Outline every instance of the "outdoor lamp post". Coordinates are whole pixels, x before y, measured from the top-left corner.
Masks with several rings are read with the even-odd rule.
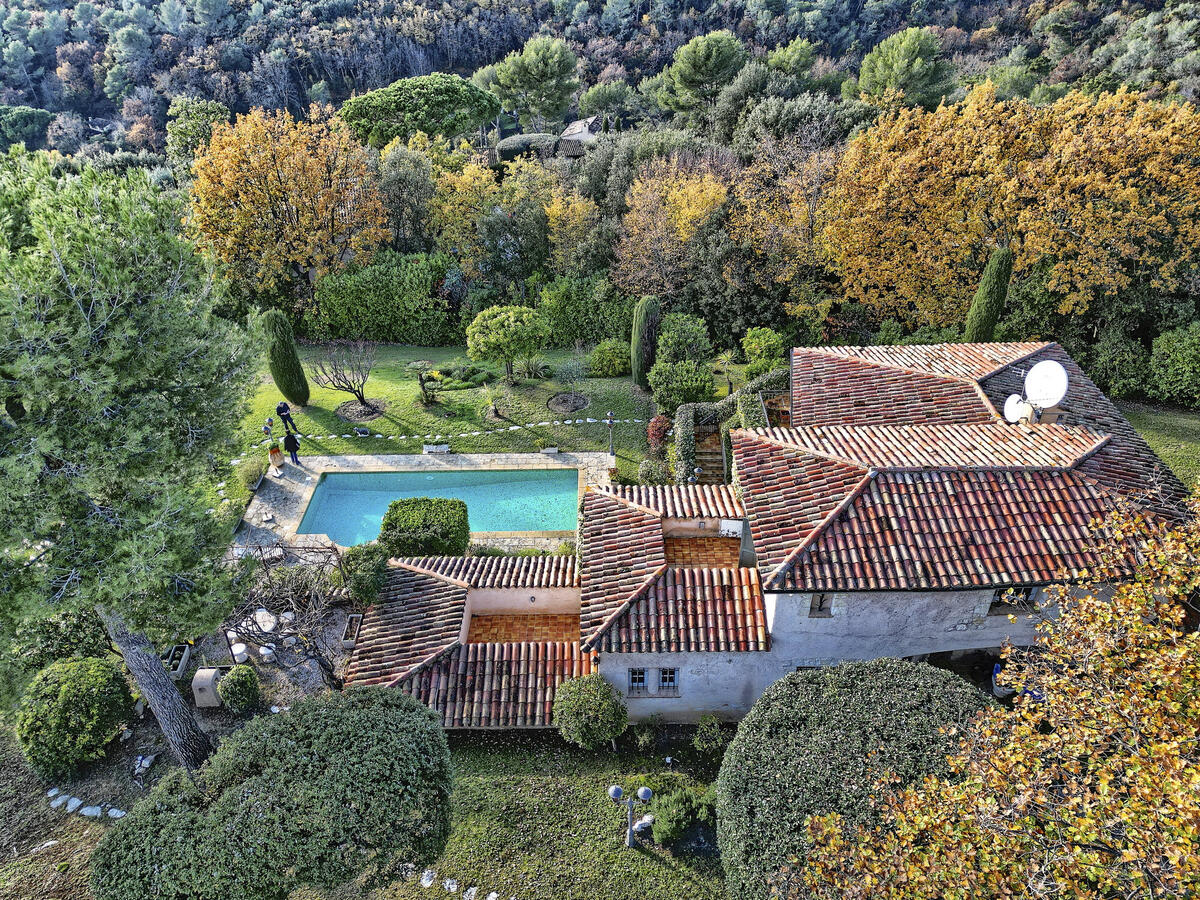
[[[635,847],[634,832],[634,808],[639,803],[648,804],[653,796],[652,790],[645,786],[639,787],[634,797],[624,799],[624,792],[620,786],[613,784],[608,790],[608,795],[613,802],[618,805],[625,805],[627,809],[627,828],[625,845],[630,848]]]
[[[613,430],[615,423],[615,416],[613,411],[609,410],[606,414],[604,422],[608,428],[609,446],[608,452],[610,456],[614,456],[614,435]]]
[[[703,471],[702,467],[698,466],[694,468],[693,473],[688,480],[689,484],[694,484],[698,483],[699,478]]]

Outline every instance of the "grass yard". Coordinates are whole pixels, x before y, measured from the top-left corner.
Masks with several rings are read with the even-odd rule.
[[[438,873],[438,884],[423,889],[416,880],[398,883],[380,892],[388,900],[448,896],[440,886],[444,878],[458,879],[460,892],[477,885],[480,900],[492,891],[521,900],[600,897],[611,900],[701,900],[726,896],[717,853],[675,856],[653,846],[624,847],[625,812],[606,797],[608,785],[619,782],[628,795],[643,783],[658,792],[691,779],[686,774],[665,771],[661,756],[642,756],[632,751],[590,753],[566,746],[555,733],[451,735],[455,772],[452,834],[442,857],[430,867]],[[661,754],[681,752],[667,748]]]
[[[373,436],[343,438],[355,425],[338,418],[334,410],[353,395],[318,387],[310,381],[312,391],[309,405],[293,414],[301,433],[321,435],[315,439],[302,439],[301,455],[375,453],[419,453],[423,443],[447,443],[457,453],[498,451],[533,452],[549,445],[575,451],[606,451],[609,435],[603,423],[540,426],[535,423],[584,418],[602,420],[610,409],[618,419],[642,419],[642,423],[624,423],[615,427],[615,445],[620,473],[631,480],[646,452],[645,422],[652,416],[650,397],[633,387],[629,378],[583,380],[576,390],[590,400],[590,406],[575,413],[552,413],[546,403],[563,388],[552,378],[544,381],[524,380],[510,387],[498,377],[489,384],[500,391],[501,421],[486,418],[485,387],[441,392],[435,406],[421,406],[415,371],[407,366],[418,360],[429,360],[435,367],[466,356],[464,348],[380,345],[366,392],[368,398],[385,400],[388,407],[381,417],[364,424]],[[282,398],[268,374],[264,374],[242,429],[240,452],[265,452],[260,428]],[[572,355],[566,351],[549,351],[545,355],[553,371]],[[300,353],[306,363],[322,353],[318,346],[303,346]],[[499,429],[496,433],[459,437],[461,433]],[[284,431],[277,420],[276,431],[281,437]],[[500,376],[502,367],[488,366]],[[529,426],[510,431],[509,426]]]
[[[1190,487],[1195,487],[1200,476],[1200,413],[1135,403],[1120,403],[1120,410],[1183,482]]]

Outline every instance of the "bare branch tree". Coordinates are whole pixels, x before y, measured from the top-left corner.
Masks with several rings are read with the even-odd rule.
[[[323,357],[313,364],[313,380],[322,387],[350,393],[365,407],[375,409],[363,392],[375,361],[376,351],[374,345],[361,341],[350,343],[329,345]]]

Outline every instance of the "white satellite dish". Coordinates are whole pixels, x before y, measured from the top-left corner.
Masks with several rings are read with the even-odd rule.
[[[1027,401],[1040,410],[1055,408],[1064,398],[1067,391],[1069,378],[1066,371],[1061,364],[1052,360],[1044,360],[1032,366],[1025,379],[1025,393]]]
[[[1025,410],[1025,402],[1020,394],[1014,393],[1007,398],[1005,402],[1003,411],[1005,420],[1010,423],[1016,423],[1020,421],[1024,414]]]

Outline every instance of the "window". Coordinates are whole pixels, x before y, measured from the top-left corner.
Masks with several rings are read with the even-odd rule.
[[[645,694],[647,690],[646,673],[646,668],[632,668],[628,670],[628,692],[629,696]]]
[[[1002,616],[1022,614],[1030,612],[1035,608],[1034,598],[1036,589],[1032,587],[999,589],[995,591],[987,613],[988,616]]]
[[[809,618],[827,618],[832,616],[831,601],[831,597],[827,594],[820,593],[812,595],[810,603]]]
[[[678,672],[677,668],[663,668],[659,670],[659,678],[658,693],[661,695],[678,695]]]

